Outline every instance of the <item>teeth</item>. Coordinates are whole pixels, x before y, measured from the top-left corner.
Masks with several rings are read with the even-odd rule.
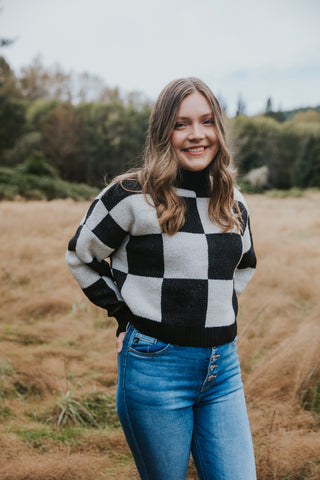
[[[201,147],[197,148],[192,148],[186,150],[189,152],[199,152],[204,151],[205,148],[204,147]]]

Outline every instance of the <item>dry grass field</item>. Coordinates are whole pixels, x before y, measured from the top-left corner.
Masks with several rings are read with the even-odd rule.
[[[68,240],[73,234],[88,205],[67,200],[47,202],[0,202],[0,253],[0,476],[1,480],[69,480],[139,479],[115,412],[116,368],[115,337],[115,322],[89,303],[76,284],[64,263],[64,254]],[[252,226],[259,265],[255,276],[240,300],[239,329],[239,350],[254,442],[259,480],[320,480],[320,324],[319,320],[320,264],[320,192],[307,192],[300,198],[275,198],[257,195],[247,196],[252,218]],[[197,479],[194,468],[190,461],[188,479]]]

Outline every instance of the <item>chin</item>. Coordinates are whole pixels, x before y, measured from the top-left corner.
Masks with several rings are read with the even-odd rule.
[[[207,166],[199,166],[195,167],[192,167],[186,168],[187,170],[194,171],[200,171],[204,170]]]
[[[211,160],[210,162],[198,163],[200,164],[184,163],[186,162],[181,163],[182,168],[183,168],[190,171],[201,171],[207,168],[211,163]]]

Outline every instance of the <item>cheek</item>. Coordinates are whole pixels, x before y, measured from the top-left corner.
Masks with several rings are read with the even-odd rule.
[[[214,145],[218,148],[220,148],[220,144],[217,133],[215,131],[213,132],[212,133],[211,140],[213,145]]]
[[[181,144],[181,135],[179,135],[179,132],[175,131],[172,134],[171,139],[171,143],[174,149],[179,148]]]

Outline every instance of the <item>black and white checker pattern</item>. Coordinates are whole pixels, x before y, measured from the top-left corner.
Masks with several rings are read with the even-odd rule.
[[[252,276],[256,263],[252,242],[247,207],[241,194],[235,189],[235,198],[242,212],[242,232],[222,233],[219,227],[208,218],[208,198],[191,190],[179,188],[178,193],[184,197],[187,206],[185,223],[179,232],[172,236],[162,233],[158,222],[155,208],[149,205],[135,183],[127,182],[128,191],[117,184],[108,187],[96,198],[82,222],[74,238],[70,241],[66,259],[71,271],[87,296],[96,304],[107,309],[109,313],[117,318],[121,329],[125,329],[125,322],[137,320],[149,322],[155,322],[172,329],[177,327],[206,330],[234,325],[237,312],[237,298]],[[109,256],[111,268],[106,260]]]

